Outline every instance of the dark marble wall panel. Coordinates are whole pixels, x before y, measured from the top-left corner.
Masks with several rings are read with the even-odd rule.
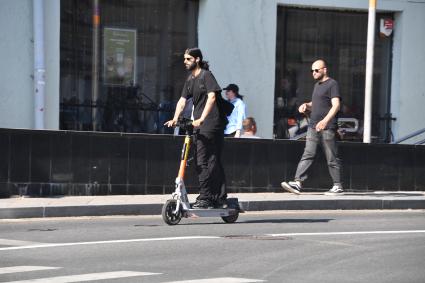
[[[128,183],[128,176],[129,156],[128,158],[129,152],[129,139],[122,137],[114,137],[109,139],[110,168],[110,184],[119,184],[123,185]]]
[[[110,163],[111,141],[112,136],[102,135],[92,135],[90,139],[90,183],[101,184],[109,184],[111,180],[110,179]],[[108,192],[104,188],[99,191],[105,193]]]
[[[418,145],[414,147],[414,156],[415,154],[414,162],[415,188],[414,186],[414,190],[425,191],[425,145]]]
[[[11,196],[12,194],[10,187],[11,186],[10,183],[4,183],[0,182],[0,198],[7,198]]]
[[[9,184],[8,188],[9,188],[10,195],[15,196],[23,195],[21,194],[21,190],[18,183],[9,182],[8,184]]]
[[[351,179],[351,173],[352,169],[351,162],[347,162],[347,160],[344,160],[343,157],[346,158],[349,151],[349,147],[345,146],[344,143],[339,143],[339,155],[341,159],[342,167],[342,179],[343,185],[345,190],[348,191],[352,190],[351,187],[351,182],[350,177]]]
[[[142,194],[146,194],[146,190],[145,185],[139,184],[135,184],[137,185],[127,185],[127,190],[129,195],[135,195]]]
[[[222,163],[226,164],[222,167],[225,169],[226,180],[227,186],[232,187],[250,187],[252,182],[252,166],[251,162],[253,155],[251,148],[251,144],[243,141],[231,139],[226,139],[227,143],[226,145],[226,149],[223,153]]]
[[[368,160],[367,169],[368,167],[368,189],[371,190],[398,190],[399,186],[398,170],[399,156],[400,152],[398,146],[384,145],[369,145],[367,152]]]
[[[25,195],[33,197],[41,197],[42,195],[42,188],[43,188],[42,184],[38,183],[29,183],[25,188],[25,190],[23,194],[21,191],[20,195]]]
[[[66,132],[56,132],[50,136],[50,140],[51,168],[51,177],[50,181],[53,183],[68,183],[73,182],[74,178],[74,173],[71,168],[72,158],[72,137],[70,133]]]
[[[0,129],[0,152],[4,157],[0,163],[0,195],[12,194],[38,196],[63,195],[169,194],[173,191],[175,179],[179,168],[183,136],[121,134],[108,133],[16,130],[9,129]],[[408,145],[368,144],[343,142],[339,144],[343,165],[343,181],[347,191],[383,190],[425,190],[425,147]],[[280,192],[280,182],[284,180],[292,180],[303,151],[305,142],[299,141],[277,140],[247,140],[226,138],[222,158],[227,180],[228,192]],[[324,155],[318,151],[318,158],[310,171],[310,177],[304,186],[316,191],[326,191],[332,184]],[[186,170],[185,183],[189,193],[198,193],[198,182],[194,159]]]
[[[79,184],[85,184],[90,182],[90,135],[83,133],[73,133],[71,136],[72,141],[71,142],[71,169],[73,177],[73,182]]]
[[[22,183],[30,181],[30,155],[31,137],[32,133],[25,131],[20,131],[11,133],[10,138],[10,181],[16,183]]]
[[[125,195],[129,194],[128,187],[127,185],[121,185],[111,184],[110,186],[109,195]]]
[[[128,183],[138,185],[135,187],[131,187],[130,191],[134,192],[141,191],[145,191],[147,168],[148,161],[147,156],[147,147],[148,141],[142,137],[132,135],[134,136],[128,137],[129,143],[129,158],[128,179]],[[142,184],[143,189],[139,188]]]
[[[269,145],[270,143],[266,141],[257,141],[255,144],[251,142],[249,143],[250,147],[250,155],[251,157],[248,163],[250,167],[249,169],[251,172],[251,181],[249,185],[254,188],[259,189],[264,189],[269,187],[270,173],[269,169],[270,167],[269,159],[271,147]]]
[[[184,140],[179,138],[168,138],[163,140],[163,147],[165,152],[165,156],[164,158],[165,162],[163,163],[162,174],[161,174],[163,179],[162,181],[164,186],[174,186],[176,177],[178,175],[178,171],[180,166],[181,154],[182,147]],[[189,181],[188,177],[191,170],[187,167],[185,171],[185,184],[189,186]],[[194,168],[194,163],[192,163],[192,164]]]
[[[50,137],[52,134],[51,132],[47,132],[37,131],[31,137],[31,153],[30,157],[31,163],[31,168],[30,181],[34,183],[47,183],[50,181],[51,165],[51,148]]]
[[[0,133],[0,182],[7,182],[9,179],[9,173],[10,163],[9,165],[10,159],[10,138],[9,134],[4,134]],[[1,193],[1,188],[0,190],[0,195]]]
[[[75,193],[73,190],[75,186],[71,183],[51,183],[50,186],[51,195],[80,195],[80,193]]]
[[[225,141],[223,146],[223,150],[221,158],[226,179],[226,184],[227,188],[232,187],[232,181],[236,173],[234,167],[234,163],[236,156],[235,150],[237,149],[237,144],[233,142],[233,138],[225,138]],[[194,184],[198,184],[196,172],[197,171],[193,170],[193,173],[195,181]],[[193,168],[195,168],[195,165],[193,165]]]
[[[347,190],[361,190],[365,191],[368,190],[368,172],[369,174],[368,161],[367,146],[363,146],[362,144],[348,143],[342,143],[341,146],[342,150],[341,154],[342,158],[344,175],[344,185]]]
[[[297,152],[300,144],[297,145],[295,150],[288,150],[289,143],[285,141],[275,141],[269,143],[268,156],[269,184],[273,187],[280,188],[280,183],[283,181],[291,180],[295,177],[289,172],[292,172],[302,153],[301,151],[297,157]]]
[[[158,194],[162,194],[166,193],[164,191],[164,187],[162,186],[148,185],[146,189],[146,194],[150,194],[154,195]]]
[[[420,151],[416,151],[414,147],[408,146],[400,146],[398,157],[398,171],[397,173],[399,177],[399,190],[404,191],[410,191],[415,190],[415,172],[416,166],[420,167],[419,163],[417,166],[416,161],[417,154]],[[425,154],[422,160],[422,166],[425,162]],[[425,174],[425,169],[422,173]],[[424,188],[425,190],[425,185]]]
[[[169,156],[169,152],[167,150],[164,146],[164,140],[159,135],[155,137],[148,137],[145,144],[146,148],[146,157],[148,161],[146,175],[147,185],[152,186],[160,186],[164,183],[165,177],[165,170],[164,165],[166,164],[166,160]]]
[[[285,178],[281,181],[291,181],[294,179],[297,167],[303,153],[305,145],[305,141],[281,141],[279,142],[284,142],[285,157],[282,161],[283,164],[284,162],[285,170]]]

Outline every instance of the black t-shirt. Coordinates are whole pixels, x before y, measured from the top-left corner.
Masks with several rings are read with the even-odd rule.
[[[193,114],[195,120],[200,118],[205,107],[208,97],[208,93],[215,92],[216,96],[221,94],[221,89],[212,73],[210,71],[202,69],[199,75],[195,77],[191,74],[190,74],[185,83],[182,92],[181,96],[186,99],[193,98],[194,111]],[[200,128],[201,132],[209,133],[219,131],[224,131],[224,126],[222,120],[220,117],[216,98],[216,101],[213,106],[210,112],[205,119]]]
[[[316,124],[322,120],[329,112],[332,107],[331,99],[336,97],[340,98],[339,87],[338,83],[334,79],[330,78],[323,82],[317,82],[314,87],[312,98],[312,108],[311,117],[309,125],[311,128],[315,128]],[[327,125],[326,129],[337,129],[337,117],[335,116]]]

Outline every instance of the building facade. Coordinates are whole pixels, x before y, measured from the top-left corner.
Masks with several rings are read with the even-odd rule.
[[[311,63],[317,58],[324,58],[328,63],[330,74],[340,83],[344,106],[341,115],[358,119],[361,123],[363,116],[368,1],[296,0],[187,0],[183,1],[169,0],[154,1],[142,0],[115,1],[111,0],[39,0],[8,0],[0,2],[0,59],[0,128],[35,128],[35,116],[41,109],[36,109],[34,37],[35,29],[42,29],[44,46],[44,128],[56,130],[111,131],[153,133],[170,133],[161,126],[172,114],[186,75],[181,58],[186,47],[199,46],[221,86],[231,83],[238,84],[247,106],[247,114],[256,118],[260,136],[267,138],[287,138],[288,118],[298,119],[293,112],[297,105],[309,99],[313,84],[310,73]],[[372,134],[375,142],[389,142],[424,128],[425,112],[421,109],[425,102],[425,80],[420,78],[422,67],[425,63],[425,0],[382,0],[377,2],[373,99]],[[44,13],[42,27],[34,25],[34,5],[41,5]]]

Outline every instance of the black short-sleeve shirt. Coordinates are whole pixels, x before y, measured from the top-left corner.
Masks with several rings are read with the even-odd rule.
[[[314,87],[312,98],[312,109],[310,122],[309,127],[315,128],[316,124],[322,120],[329,112],[332,107],[331,99],[337,97],[341,99],[339,89],[339,85],[334,79],[330,78],[323,82],[317,82]],[[337,118],[336,116],[327,124],[327,129],[337,129]]]
[[[195,78],[191,73],[185,83],[182,92],[181,96],[186,99],[193,98],[194,111],[193,113],[194,119],[199,119],[201,116],[206,104],[208,97],[208,93],[213,92],[217,95],[221,95],[221,89],[212,73],[210,71],[202,69],[200,73]],[[200,132],[210,132],[223,131],[224,127],[223,123],[220,117],[217,105],[217,99],[211,110],[211,111],[205,119],[200,128]]]

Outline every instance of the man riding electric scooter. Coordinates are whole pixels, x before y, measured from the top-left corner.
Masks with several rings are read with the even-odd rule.
[[[208,62],[203,61],[203,56],[201,50],[197,48],[190,48],[185,51],[184,56],[184,62],[186,69],[191,72],[184,85],[181,96],[177,104],[175,113],[173,119],[163,124],[169,127],[176,126],[179,117],[185,106],[187,99],[193,98],[193,136],[195,151],[195,157],[200,189],[200,193],[192,207],[196,209],[219,208],[225,208],[227,196],[225,186],[225,176],[221,161],[221,156],[224,140],[224,128],[227,123],[226,113],[220,105],[224,103],[221,94],[221,89],[213,75],[209,70]]]

